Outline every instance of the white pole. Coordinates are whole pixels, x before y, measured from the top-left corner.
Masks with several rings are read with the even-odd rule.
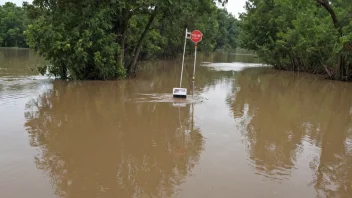
[[[192,96],[194,96],[194,81],[193,79],[192,86]]]
[[[186,48],[187,36],[187,27],[186,29],[185,36],[184,49],[183,54],[182,67],[181,71],[180,84],[180,89],[182,85],[182,80],[183,74],[184,64],[185,52]]]
[[[195,79],[195,74],[196,64],[197,50],[197,42],[195,45],[195,52],[194,65],[193,78],[192,80],[194,83]]]

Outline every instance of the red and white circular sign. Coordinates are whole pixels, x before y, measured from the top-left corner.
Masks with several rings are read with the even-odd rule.
[[[198,30],[194,30],[191,34],[190,39],[195,43],[197,43],[201,41],[202,39],[203,34]]]

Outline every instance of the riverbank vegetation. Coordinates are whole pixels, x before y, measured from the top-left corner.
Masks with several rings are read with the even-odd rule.
[[[247,12],[240,16],[240,28],[239,45],[244,48],[256,51],[261,59],[278,69],[298,71],[303,71],[313,73],[326,73],[331,79],[344,80],[352,80],[352,5],[349,1],[343,0],[337,0],[333,1],[325,0],[248,0],[245,7]]]
[[[185,28],[191,30],[200,29],[205,38],[199,46],[200,51],[213,51],[220,48],[231,49],[236,48],[237,20],[224,9],[215,4],[224,1],[202,0],[191,1],[175,0],[119,0],[84,0],[80,1],[66,0],[54,1],[34,0],[32,4],[25,4],[29,18],[34,21],[25,32],[28,44],[41,55],[52,63],[48,68],[43,68],[43,72],[48,69],[49,73],[61,78],[82,79],[114,79],[128,77],[134,77],[138,68],[138,61],[153,58],[176,56],[182,53]],[[191,45],[188,50],[194,50]]]

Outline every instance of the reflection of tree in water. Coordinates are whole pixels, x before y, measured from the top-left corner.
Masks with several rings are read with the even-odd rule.
[[[312,169],[316,171],[316,188],[331,196],[351,194],[352,170],[352,158],[351,138],[352,121],[350,113],[352,102],[346,98],[352,98],[352,92],[348,85],[338,82],[330,83],[326,81],[318,80],[313,77],[302,74],[297,76],[287,72],[277,72],[265,69],[248,69],[236,76],[235,85],[237,98],[230,103],[235,114],[235,118],[240,118],[244,115],[252,117],[244,134],[248,139],[250,156],[258,172],[264,175],[280,179],[287,178],[284,174],[290,174],[291,169],[296,166],[297,155],[303,152],[303,141],[307,141],[321,148],[320,159],[313,160],[310,164]],[[248,115],[246,114],[245,107],[248,107]]]
[[[318,139],[317,143],[321,149],[320,157],[311,162],[311,166],[316,172],[314,179],[315,186],[320,192],[328,195],[328,197],[350,197],[352,193],[352,129],[351,131],[352,120],[349,114],[349,109],[345,109],[344,104],[351,102],[343,99],[345,95],[350,95],[344,89],[331,100],[330,109],[325,111],[325,115],[320,115],[325,117],[325,122],[319,124],[316,130],[320,131],[321,135]]]
[[[14,60],[15,58],[28,59],[30,55],[31,50],[24,48],[1,48],[0,51],[0,57],[3,57],[7,59],[12,59]]]
[[[295,109],[287,109],[288,106],[292,107],[289,101],[284,99],[285,95],[280,95],[281,91],[284,90],[284,86],[276,81],[268,82],[266,74],[262,77],[257,73],[251,75],[247,74],[252,71],[256,72],[259,69],[251,70],[251,69],[239,74],[236,78],[236,85],[240,88],[236,95],[236,99],[232,107],[235,113],[235,117],[242,117],[246,106],[248,106],[248,115],[252,118],[245,132],[248,139],[250,158],[252,159],[259,174],[263,174],[268,177],[278,179],[284,179],[290,174],[290,170],[293,168],[300,142],[303,136],[302,127],[294,121],[300,116],[293,113],[287,113]]]
[[[37,167],[47,172],[56,188],[56,195],[70,197],[98,197],[167,196],[172,194],[175,186],[179,184],[196,163],[203,148],[203,138],[198,129],[193,129],[190,119],[190,107],[178,109],[173,107],[168,103],[129,103],[124,100],[136,86],[133,81],[68,83],[55,81],[52,89],[39,96],[39,98],[28,103],[26,115],[27,122],[26,126],[30,135],[30,145],[39,147],[42,152],[35,160]]]
[[[0,77],[3,76],[24,75],[38,75],[37,66],[40,66],[46,62],[40,57],[35,55],[33,50],[28,49],[8,48],[1,48],[0,51]]]
[[[346,138],[345,134],[348,135],[346,130],[344,135],[336,135],[333,133],[339,131],[335,131],[332,133],[324,133],[322,139],[322,146],[321,150],[320,157],[311,163],[311,167],[317,171],[314,178],[315,188],[319,190],[320,194],[324,193],[329,197],[350,197],[352,194],[352,146],[351,148],[352,141],[352,137]],[[351,130],[348,132],[351,134]]]

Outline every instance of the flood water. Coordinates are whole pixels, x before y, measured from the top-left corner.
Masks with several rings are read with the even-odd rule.
[[[183,84],[188,90],[188,100],[174,100],[171,94],[173,87],[179,86],[181,60],[142,63],[137,79],[114,81],[92,81],[70,82],[50,79],[38,75],[33,68],[44,62],[30,50],[0,49],[0,198],[33,197],[37,198],[156,197],[259,197],[263,198],[276,197],[352,197],[352,84],[325,80],[318,76],[273,70],[261,64],[255,56],[217,53],[199,55],[197,62],[195,88],[191,82],[193,67],[192,57],[187,58]]]

